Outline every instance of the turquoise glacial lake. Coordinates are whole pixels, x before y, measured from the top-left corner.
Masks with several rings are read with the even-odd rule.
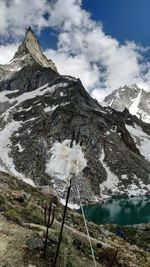
[[[111,199],[106,202],[102,204],[98,204],[91,206],[84,207],[85,216],[87,220],[91,221],[97,224],[113,224],[128,225],[144,223],[150,223],[150,196],[148,197],[138,197],[122,199]]]

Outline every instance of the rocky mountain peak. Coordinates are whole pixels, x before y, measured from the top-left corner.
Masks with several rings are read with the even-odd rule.
[[[51,70],[55,76],[59,74],[55,65],[53,61],[52,60],[48,60],[44,54],[43,53],[39,43],[34,33],[30,27],[26,32],[25,37],[22,43],[18,48],[12,60],[6,64],[4,65],[0,65],[0,81],[9,81],[13,79],[15,75],[25,67],[32,68],[35,70],[39,68],[44,68],[42,69],[46,71]],[[0,90],[1,92],[1,87]]]
[[[44,67],[53,69],[56,72],[58,72],[56,67],[53,61],[52,60],[48,60],[44,54],[43,53],[39,43],[34,33],[31,28],[32,27],[29,27],[26,32],[25,37],[22,43],[19,47],[13,59],[13,60],[24,57],[24,56],[29,54],[37,63]]]

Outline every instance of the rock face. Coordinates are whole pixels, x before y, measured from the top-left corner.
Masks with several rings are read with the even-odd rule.
[[[138,88],[135,84],[131,87],[125,86],[120,88],[117,90],[116,90],[111,94],[107,96],[104,100],[104,105],[109,106],[114,109],[118,111],[122,111],[126,108],[129,110],[132,115],[135,115],[142,120],[147,123],[150,123],[150,92],[147,92],[142,89]]]
[[[62,197],[62,184],[46,174],[45,169],[46,163],[50,156],[49,151],[55,141],[60,140],[71,139],[73,127],[77,132],[79,128],[83,142],[83,149],[88,163],[82,177],[77,177],[77,182],[80,186],[81,194],[84,202],[95,202],[106,196],[119,195],[129,195],[148,194],[150,190],[150,152],[149,148],[150,136],[150,125],[144,123],[136,117],[131,115],[126,109],[124,112],[118,112],[110,108],[104,108],[87,93],[80,80],[69,76],[63,76],[58,73],[54,64],[43,56],[37,41],[31,30],[29,29],[23,42],[16,53],[14,59],[7,65],[1,66],[0,81],[0,169],[13,175],[41,186],[45,186],[49,185]],[[78,203],[78,200],[74,184],[73,184],[70,202]],[[7,67],[15,63],[17,67],[11,74]],[[34,44],[35,49],[32,49]]]
[[[58,72],[56,67],[52,60],[48,60],[43,54],[39,44],[31,28],[29,28],[26,33],[25,37],[22,43],[19,47],[13,58],[8,64],[4,65],[0,65],[0,81],[4,81],[5,82],[9,79],[13,80],[14,74],[15,76],[15,81],[16,79],[16,73],[19,73],[20,76],[20,71],[26,67],[31,68],[36,66],[44,68],[49,68],[55,72]]]
[[[17,60],[25,55],[25,56],[28,54],[33,57],[36,62],[43,67],[50,68],[57,72],[57,70],[55,64],[51,61],[53,60],[48,60],[43,54],[40,46],[31,28],[29,28],[26,33],[26,34],[25,38],[23,42],[19,47],[17,52],[16,52],[14,57],[13,60]]]

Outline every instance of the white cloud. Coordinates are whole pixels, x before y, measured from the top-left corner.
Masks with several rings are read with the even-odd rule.
[[[47,26],[47,20],[45,16],[44,15],[48,13],[49,13],[50,6],[47,1],[48,0],[38,0],[34,1],[28,0],[1,0],[0,3],[0,16],[1,20],[0,27],[0,36],[4,38],[4,40],[9,37],[15,38],[19,37],[23,35],[25,30],[28,26],[32,26],[39,30],[43,27]]]
[[[1,45],[0,48],[0,64],[4,64],[8,62],[8,61],[12,59],[17,49],[18,45],[19,44],[7,44],[5,45]]]
[[[128,85],[136,83],[145,87],[146,89],[146,82],[145,69],[147,64],[141,64],[143,49],[134,43],[132,42],[127,42],[123,45],[120,45],[118,41],[110,36],[107,36],[104,32],[101,24],[92,20],[89,13],[82,9],[81,5],[81,1],[71,0],[63,0],[65,1],[58,0],[51,11],[50,24],[59,29],[58,44],[58,49],[54,51],[50,49],[46,51],[46,55],[53,59],[61,73],[68,74],[78,77],[80,77],[84,85],[91,93],[92,90],[92,95],[100,100],[105,95],[109,92],[121,86]]]
[[[57,49],[46,49],[45,54],[55,62],[60,73],[79,77],[88,91],[90,91],[93,96],[100,100],[109,92],[121,86],[136,83],[148,90],[150,78],[150,67],[149,63],[143,61],[142,57],[144,50],[133,42],[127,42],[122,45],[115,39],[105,34],[103,29],[102,24],[92,20],[89,13],[82,9],[82,0],[60,0],[54,1],[40,0],[32,1],[28,0],[24,1],[20,0],[12,0],[10,1],[1,0],[0,5],[1,24],[0,28],[0,32],[2,36],[7,32],[7,35],[11,36],[13,35],[20,36],[24,33],[24,29],[29,25],[40,30],[42,27],[49,26],[56,29],[58,33],[58,38]],[[47,19],[44,16],[45,12],[49,15]],[[9,5],[5,4],[9,2]],[[2,47],[0,47],[1,52]]]
[[[50,58],[52,58],[61,74],[75,76],[76,78],[80,78],[83,83],[88,90],[90,90],[90,88],[92,88],[97,85],[97,81],[99,81],[99,71],[96,65],[91,65],[84,56],[85,55],[79,55],[73,56],[66,54],[68,53],[61,52],[57,52],[51,49],[49,49],[44,53]]]

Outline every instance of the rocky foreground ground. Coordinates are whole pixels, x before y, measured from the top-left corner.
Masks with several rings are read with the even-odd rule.
[[[43,192],[39,189],[26,184],[19,180],[1,172],[0,177],[0,267],[44,267],[53,266],[56,250],[62,217],[63,206],[58,204],[56,212],[54,224],[49,231],[49,245],[47,251],[46,259],[43,258],[43,252],[45,233],[46,230],[44,222],[44,205],[49,202],[50,196]],[[96,225],[92,223],[88,223],[89,230],[96,259],[97,267],[150,267],[150,225],[142,225],[131,227],[125,227],[124,229],[128,238],[128,242],[116,236],[115,231],[117,226],[113,225]],[[89,267],[94,266],[90,250],[88,239],[85,233],[85,229],[82,216],[76,212],[72,211],[68,209],[68,211],[58,263],[58,267]]]

